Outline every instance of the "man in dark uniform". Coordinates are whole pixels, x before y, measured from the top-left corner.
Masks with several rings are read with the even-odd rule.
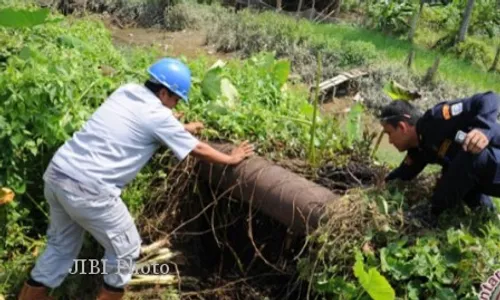
[[[500,196],[500,126],[497,122],[497,118],[500,101],[499,95],[492,92],[487,92],[474,95],[470,97],[447,102],[441,102],[422,114],[412,105],[405,101],[393,101],[382,109],[380,116],[380,120],[385,132],[389,137],[389,142],[395,146],[400,152],[407,151],[407,155],[402,163],[386,177],[386,181],[395,179],[410,180],[417,176],[427,164],[438,164],[442,166],[442,175],[437,184],[431,200],[431,211],[432,215],[438,215],[446,209],[455,206],[462,200],[470,207],[484,206],[494,209],[490,196]]]

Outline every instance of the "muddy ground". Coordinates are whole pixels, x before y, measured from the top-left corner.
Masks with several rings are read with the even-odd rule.
[[[186,30],[171,32],[154,28],[122,28],[114,24],[108,19],[104,19],[106,25],[112,34],[113,42],[118,46],[136,46],[155,47],[161,51],[163,55],[180,56],[186,56],[188,59],[195,58],[201,55],[212,57],[215,59],[228,59],[233,56],[229,53],[220,53],[215,50],[213,46],[206,45],[206,33],[202,31],[190,30]]]

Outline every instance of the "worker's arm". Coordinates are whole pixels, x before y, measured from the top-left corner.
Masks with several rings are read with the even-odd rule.
[[[253,153],[253,147],[246,140],[233,150],[230,155],[221,152],[215,149],[209,145],[203,142],[199,142],[196,146],[191,152],[191,155],[208,162],[212,163],[216,163],[232,165],[239,163],[247,157],[251,156]]]
[[[496,123],[499,110],[500,100],[499,95],[492,92],[474,96],[471,100],[471,107],[476,116],[472,121],[473,126],[481,128],[489,129],[491,123]]]
[[[394,169],[385,179],[385,181],[391,181],[389,180],[399,179],[407,181],[412,179],[416,177],[425,167],[427,163],[422,154],[416,151],[410,150],[407,154],[405,158],[398,168]]]
[[[500,126],[497,122],[497,119],[499,111],[500,97],[496,94],[492,92],[473,97],[470,101],[470,108],[473,115],[468,127],[472,128],[471,132],[475,129],[484,135],[487,139],[486,144],[497,146],[500,146]],[[466,140],[463,146],[470,148],[469,143],[477,142],[482,137],[479,135],[474,136],[472,132]],[[483,144],[481,148],[483,148],[487,145]]]
[[[217,150],[205,143],[200,141],[189,132],[193,129],[200,128],[195,124],[194,128],[190,128],[189,124],[183,124],[170,113],[161,111],[154,111],[150,113],[151,129],[153,137],[172,150],[177,159],[182,160],[190,154],[203,160],[214,163],[228,164],[232,165],[240,162],[245,158],[253,154],[253,146],[245,141],[233,150],[230,155],[225,154]]]

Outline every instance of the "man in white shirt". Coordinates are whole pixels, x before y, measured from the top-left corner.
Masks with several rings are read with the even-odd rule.
[[[165,58],[152,65],[149,69],[150,79],[143,85],[131,83],[121,86],[100,106],[82,128],[56,152],[44,175],[46,199],[50,205],[50,219],[47,248],[38,259],[30,276],[19,295],[19,299],[34,300],[53,299],[47,295],[47,289],[58,287],[70,271],[81,248],[86,230],[105,248],[106,270],[103,287],[100,291],[97,299],[102,300],[122,299],[125,286],[131,278],[140,251],[141,239],[130,213],[120,197],[122,189],[131,181],[162,144],[170,148],[177,159],[182,160],[190,154],[208,162],[236,165],[253,153],[253,147],[245,141],[227,155],[196,139],[192,134],[203,128],[202,123],[181,124],[171,111],[180,100],[188,101],[188,95],[191,85],[191,74],[187,66],[175,59]]]

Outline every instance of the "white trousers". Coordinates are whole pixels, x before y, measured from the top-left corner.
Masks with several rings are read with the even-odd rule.
[[[45,181],[44,195],[50,206],[50,223],[47,231],[48,241],[46,248],[43,253],[37,260],[31,275],[34,280],[52,288],[58,287],[72,270],[78,271],[76,264],[74,265],[82,246],[85,231],[89,232],[105,249],[104,260],[105,268],[101,268],[104,280],[108,285],[115,287],[124,287],[130,280],[135,268],[135,262],[140,253],[141,239],[130,213],[120,197],[113,196],[101,189],[82,184],[60,174],[52,174]]]

